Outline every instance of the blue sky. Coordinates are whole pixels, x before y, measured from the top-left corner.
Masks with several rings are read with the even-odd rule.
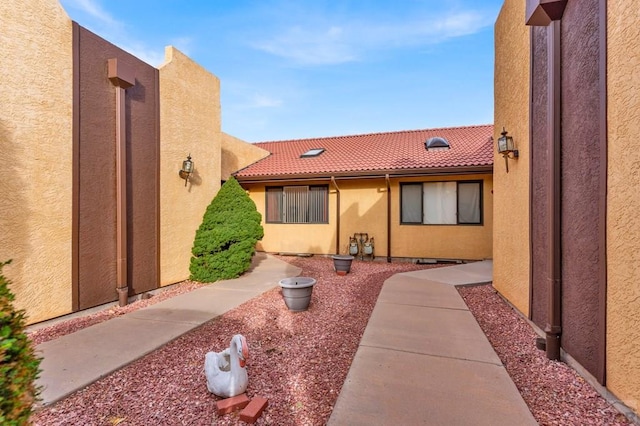
[[[493,123],[493,27],[503,0],[184,0],[60,0],[70,17],[81,25],[154,66],[163,63],[165,46],[173,45],[221,79],[222,130],[249,142],[305,138]]]

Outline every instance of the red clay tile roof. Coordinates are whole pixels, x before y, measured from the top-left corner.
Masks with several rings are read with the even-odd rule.
[[[478,125],[472,126],[392,132],[282,141],[263,142],[254,144],[270,152],[269,156],[239,171],[235,175],[240,180],[289,178],[294,177],[364,176],[368,175],[418,172],[428,174],[430,170],[434,172],[446,169],[491,169],[493,162],[493,125]],[[443,137],[449,142],[450,150],[425,150],[425,142],[432,137]],[[325,148],[325,152],[315,157],[299,158],[309,149]]]

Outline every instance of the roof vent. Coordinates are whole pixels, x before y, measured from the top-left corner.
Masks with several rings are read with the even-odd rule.
[[[441,137],[430,137],[425,143],[425,148],[428,150],[447,150],[451,147],[450,146],[448,142],[445,138]]]
[[[313,148],[315,149],[311,149],[300,155],[300,158],[315,157],[319,156],[321,154],[325,151],[325,148]]]

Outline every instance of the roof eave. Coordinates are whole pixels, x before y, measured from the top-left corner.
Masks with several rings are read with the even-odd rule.
[[[240,182],[245,183],[261,183],[291,181],[324,180],[328,180],[332,178],[349,179],[363,179],[384,178],[387,176],[396,178],[401,177],[435,176],[456,175],[481,174],[489,174],[493,172],[493,165],[477,165],[473,166],[464,166],[433,168],[400,169],[378,170],[362,171],[309,173],[274,175],[240,176],[234,174],[235,178]]]

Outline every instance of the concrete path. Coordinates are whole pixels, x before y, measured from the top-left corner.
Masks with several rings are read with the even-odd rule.
[[[481,329],[456,290],[455,285],[487,283],[492,280],[492,263],[485,261],[435,269],[396,274],[385,282],[329,421],[328,425],[388,425],[392,424],[415,425],[533,425],[537,424],[514,384]]]
[[[491,282],[492,264],[488,261],[406,273],[396,274],[385,282],[329,421],[332,426],[349,425],[536,425],[535,421],[493,349],[456,290],[455,285]],[[42,372],[37,384],[43,387],[43,404],[50,404],[130,363],[185,333],[276,286],[280,279],[300,275],[300,269],[265,254],[258,252],[251,270],[240,278],[210,285],[37,346],[36,350],[43,356]]]
[[[43,358],[41,365],[42,372],[36,384],[42,387],[42,405],[50,404],[82,388],[162,346],[185,333],[278,285],[279,279],[300,275],[300,269],[263,253],[257,253],[250,271],[238,279],[218,282],[87,328],[37,346],[36,350]]]

